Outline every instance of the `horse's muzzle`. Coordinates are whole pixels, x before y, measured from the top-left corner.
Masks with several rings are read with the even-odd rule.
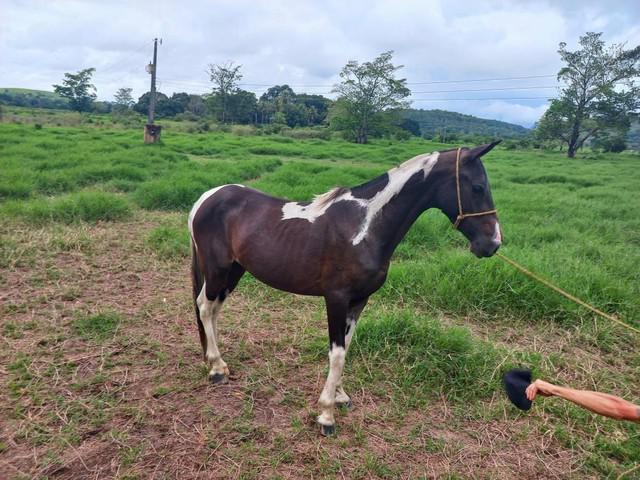
[[[492,240],[487,242],[471,242],[470,247],[471,252],[479,258],[490,257],[494,255],[497,252],[501,245],[501,242],[496,240]]]

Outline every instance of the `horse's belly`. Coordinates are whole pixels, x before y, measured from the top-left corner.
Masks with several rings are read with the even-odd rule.
[[[258,253],[238,259],[239,263],[256,278],[266,284],[278,289],[294,293],[308,295],[323,295],[321,262],[311,262],[306,259],[297,258],[293,255],[283,255],[270,257]]]

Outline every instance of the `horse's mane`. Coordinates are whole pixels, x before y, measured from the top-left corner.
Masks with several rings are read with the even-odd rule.
[[[322,207],[330,203],[340,196],[349,191],[349,189],[345,187],[335,187],[327,192],[314,196],[313,203],[319,207]]]

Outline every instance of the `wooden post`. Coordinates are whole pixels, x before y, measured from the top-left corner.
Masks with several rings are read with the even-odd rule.
[[[144,127],[144,143],[155,143],[160,140],[161,130],[161,126],[153,124],[146,124]]]
[[[151,83],[149,108],[148,117],[148,121],[144,128],[144,143],[155,143],[160,140],[161,126],[154,124],[156,93],[156,82],[157,60],[157,47],[158,39],[155,37],[154,42],[153,63],[149,66],[149,72],[151,75]]]

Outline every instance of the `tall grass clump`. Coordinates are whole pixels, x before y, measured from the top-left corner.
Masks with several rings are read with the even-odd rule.
[[[36,224],[43,224],[49,222],[56,222],[71,223],[79,221],[89,222],[122,220],[128,218],[131,213],[131,207],[128,201],[121,196],[110,193],[95,191],[76,192],[51,199],[39,198],[23,201],[10,201],[0,205],[0,212],[8,216]]]
[[[134,198],[137,204],[146,209],[169,210],[189,210],[202,193],[217,186],[241,182],[257,177],[262,173],[276,169],[282,163],[277,159],[259,159],[235,163],[227,162],[208,162],[204,164],[189,164],[161,178],[143,183],[134,193]]]
[[[147,237],[147,243],[158,257],[166,259],[172,259],[190,256],[190,240],[188,231],[185,224],[183,228],[164,225],[154,228]]]
[[[500,388],[500,377],[499,366],[502,362],[507,367],[513,364],[513,360],[503,361],[509,354],[494,347],[490,344],[473,338],[468,328],[443,326],[436,319],[422,315],[415,315],[411,311],[395,309],[381,314],[364,315],[359,324],[348,356],[353,359],[357,377],[364,383],[370,380],[387,380],[393,385],[397,385],[410,402],[421,403],[427,396],[441,393],[452,399],[459,400],[487,397]],[[362,362],[366,362],[369,368],[363,368]],[[370,379],[371,375],[378,378]]]

